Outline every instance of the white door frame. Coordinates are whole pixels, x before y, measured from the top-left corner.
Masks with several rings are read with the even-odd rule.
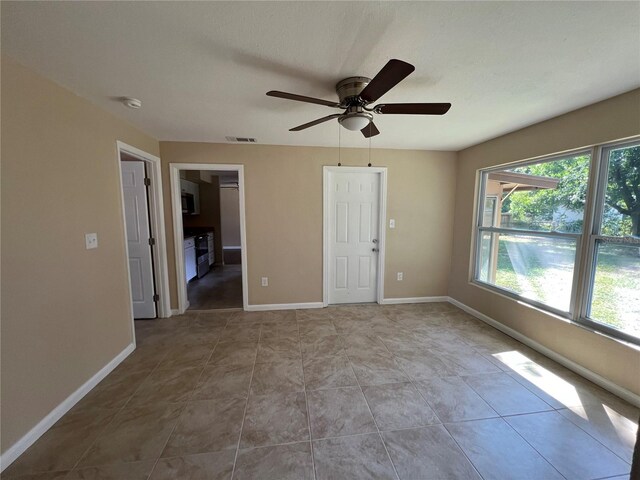
[[[131,281],[130,277],[128,244],[126,236],[125,207],[122,177],[121,154],[124,153],[138,160],[145,162],[147,173],[151,183],[149,187],[149,212],[151,232],[156,241],[152,247],[154,272],[155,289],[160,298],[157,304],[157,317],[162,318],[171,317],[165,229],[160,158],[120,141],[116,141],[118,173],[122,211],[122,223],[126,257],[127,279],[134,342],[135,338],[133,307],[133,300],[131,294]]]
[[[185,279],[185,268],[184,264],[182,208],[180,182],[180,170],[225,171],[234,171],[238,173],[241,252],[242,282],[243,296],[243,309],[247,311],[248,303],[248,285],[246,239],[244,181],[244,166],[237,164],[183,163],[169,163],[170,173],[172,210],[174,237],[174,244],[176,264],[176,279],[178,298],[178,314],[182,314],[188,309],[187,285]]]
[[[328,299],[329,295],[329,264],[330,260],[329,241],[329,217],[330,205],[329,178],[330,174],[335,172],[348,173],[376,173],[380,175],[379,221],[379,225],[378,246],[379,250],[377,276],[377,303],[382,304],[384,296],[384,273],[386,241],[386,208],[387,186],[387,167],[382,167],[323,166],[323,304],[325,307],[329,305]]]

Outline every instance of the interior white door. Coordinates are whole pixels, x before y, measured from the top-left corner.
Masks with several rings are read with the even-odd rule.
[[[329,185],[328,240],[329,255],[328,270],[329,285],[328,300],[330,304],[375,302],[377,299],[378,241],[380,201],[380,174],[367,172],[360,173],[344,172],[330,172],[328,176]]]
[[[122,180],[124,197],[126,233],[128,245],[130,279],[133,304],[134,318],[156,318],[156,310],[151,246],[149,240],[151,238],[149,220],[147,194],[147,188],[145,184],[145,172],[144,163],[140,161],[122,161]]]

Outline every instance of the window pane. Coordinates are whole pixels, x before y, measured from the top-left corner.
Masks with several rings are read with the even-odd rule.
[[[494,226],[496,222],[497,196],[486,196],[485,198],[484,209],[483,213],[482,226],[489,227]]]
[[[626,333],[640,338],[640,242],[636,245],[598,242],[593,290],[590,307],[589,317],[593,320],[620,330]]]
[[[479,258],[479,266],[478,279],[485,282],[493,282],[493,278],[489,276],[494,270],[490,264],[492,260],[493,254],[492,246],[493,242],[492,240],[495,234],[487,233],[483,232],[481,236]]]
[[[576,240],[514,234],[491,234],[483,233],[481,240],[478,279],[491,284],[507,289],[527,298],[532,299],[563,311],[569,311],[576,249]]]
[[[601,225],[601,234],[611,236],[627,236],[631,235],[640,237],[640,145],[634,145],[609,151],[608,160],[608,176],[604,207]]]
[[[497,196],[501,214],[496,222],[495,227],[532,230],[580,233],[582,229],[584,207],[588,182],[590,159],[590,154],[584,154],[513,168],[490,172],[486,175],[485,196]]]

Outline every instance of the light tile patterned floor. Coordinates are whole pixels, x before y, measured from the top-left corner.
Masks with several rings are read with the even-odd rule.
[[[594,479],[628,475],[639,411],[634,407],[447,303],[389,306],[348,306],[306,311],[194,313],[169,319],[137,322],[138,349],[9,468],[1,478],[50,479],[348,479]]]

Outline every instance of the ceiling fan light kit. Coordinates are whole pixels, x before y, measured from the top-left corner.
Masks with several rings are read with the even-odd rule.
[[[347,113],[342,115],[338,118],[338,122],[345,128],[352,131],[360,131],[369,125],[373,118],[372,114],[364,112],[356,112],[352,113]]]
[[[349,77],[342,80],[335,87],[340,102],[336,102],[279,91],[267,91],[268,96],[309,103],[317,104],[345,110],[342,114],[333,114],[293,128],[289,131],[300,131],[336,118],[340,125],[349,130],[355,131],[360,130],[365,137],[369,138],[380,133],[373,121],[373,114],[443,115],[451,108],[451,103],[420,103],[380,104],[369,108],[369,104],[374,102],[394,87],[415,70],[414,66],[401,60],[391,59],[373,79],[366,77]]]

